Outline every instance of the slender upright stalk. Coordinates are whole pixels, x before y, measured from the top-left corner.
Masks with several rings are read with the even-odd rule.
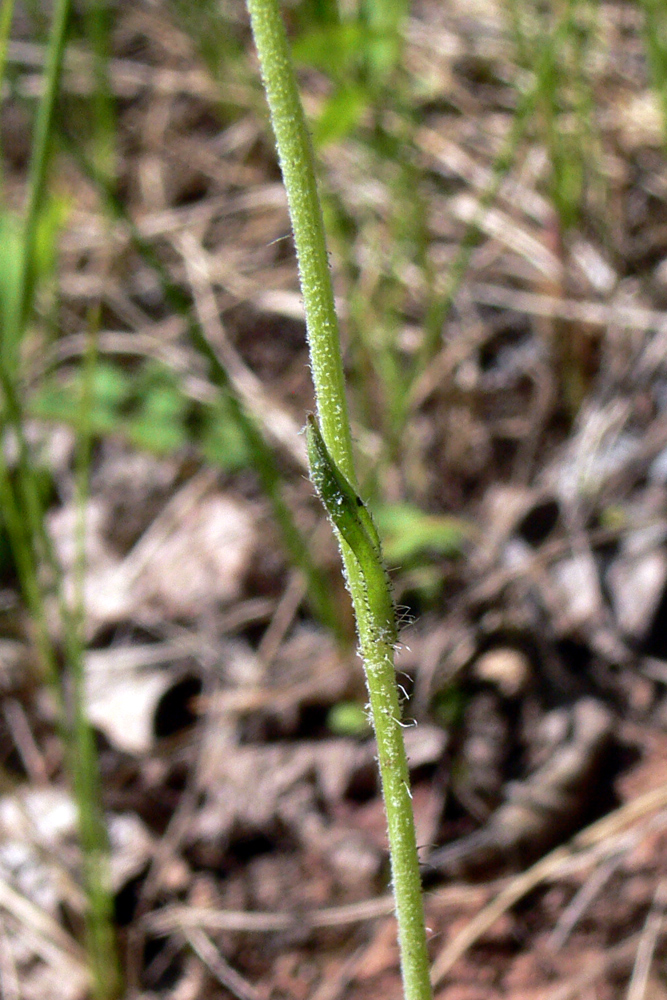
[[[312,150],[277,0],[247,0],[291,215],[304,302],[319,422],[309,421],[308,438],[311,474],[336,530],[355,611],[376,736],[387,821],[404,990],[406,1000],[427,1000],[431,997],[428,956],[407,762],[401,728],[401,713],[394,671],[395,622],[388,581],[382,562],[379,540],[367,510],[357,495],[339,335]]]
[[[17,341],[22,333],[29,314],[32,295],[32,270],[39,214],[42,205],[47,172],[55,106],[59,88],[70,9],[70,0],[56,0],[53,9],[51,33],[46,53],[44,84],[45,89],[37,109],[29,172],[28,199],[25,216],[22,245],[22,263],[19,273],[18,303],[14,334]]]
[[[85,687],[85,642],[86,514],[90,488],[90,473],[93,443],[91,420],[95,373],[97,362],[97,331],[100,320],[99,305],[89,316],[89,340],[85,357],[78,420],[76,474],[76,505],[74,595],[65,630],[71,695],[69,752],[72,780],[79,813],[79,830],[83,859],[83,873],[88,905],[86,916],[86,943],[93,975],[93,994],[97,1000],[112,1000],[120,995],[122,987],[113,922],[113,901],[109,888],[109,845],[103,806],[101,780],[95,735],[87,714]]]
[[[312,148],[298,91],[287,40],[277,0],[248,0],[253,33],[257,48],[290,210],[306,316],[313,375],[323,436],[332,457],[347,478],[354,482],[354,468],[338,327],[320,204],[317,190]]]

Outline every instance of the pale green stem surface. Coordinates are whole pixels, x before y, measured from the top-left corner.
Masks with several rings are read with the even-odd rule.
[[[395,621],[388,581],[383,566],[379,542],[369,514],[357,496],[338,327],[311,146],[277,0],[247,0],[291,215],[305,307],[312,369],[322,434],[314,418],[309,421],[308,435],[311,475],[338,534],[347,580],[354,605],[375,730],[387,821],[404,990],[406,1000],[429,1000],[431,994],[422,896],[407,764],[401,726],[401,713],[394,671]]]
[[[297,86],[285,32],[277,0],[248,0],[250,15],[287,195],[295,242],[311,353],[312,372],[323,436],[334,462],[352,483],[355,479],[338,328],[320,205],[316,184],[313,153]]]

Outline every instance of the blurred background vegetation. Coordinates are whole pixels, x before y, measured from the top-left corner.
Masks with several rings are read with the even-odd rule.
[[[0,204],[0,373],[3,443],[0,453],[0,567],[5,635],[29,644],[38,685],[49,684],[56,700],[51,722],[64,748],[60,765],[77,799],[84,874],[86,939],[97,997],[121,995],[98,756],[86,709],[86,650],[110,646],[133,613],[90,613],[88,519],[93,502],[105,502],[105,539],[126,560],[170,500],[203,473],[264,512],[267,549],[245,570],[244,599],[278,599],[291,579],[301,619],[324,627],[346,656],[354,643],[347,598],[305,477],[302,425],[312,400],[289,227],[245,12],[238,0],[144,3],[3,1],[0,13],[2,200]],[[624,385],[631,403],[618,428],[648,428],[665,407],[660,358],[637,399],[629,379],[667,300],[667,6],[659,0],[601,4],[592,0],[478,0],[474,3],[392,0],[297,0],[284,8],[319,165],[363,491],[377,518],[404,617],[438,620],[465,585],[465,560],[481,559],[493,544],[480,511],[492,483],[543,491],[546,474],[581,430],[593,399],[609,401]],[[123,482],[127,497],[114,498],[111,467],[139,453],[169,464],[168,482],[132,489],[132,473]],[[589,460],[589,528],[622,531],[628,517]],[[351,689],[333,701],[330,732],[365,734],[364,698]],[[451,683],[432,705],[448,726],[463,712],[465,696]],[[52,514],[71,508],[74,523],[68,543],[56,536]],[[138,629],[156,627],[137,611]],[[174,611],[174,623],[197,619]]]

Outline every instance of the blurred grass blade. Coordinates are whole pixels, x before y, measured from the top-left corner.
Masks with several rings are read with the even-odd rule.
[[[370,29],[369,43],[366,47],[364,57],[368,82],[372,90],[376,93],[389,79],[400,57],[402,45],[404,23],[410,8],[410,0],[360,0],[359,9],[359,21]]]
[[[542,47],[534,69],[534,77],[529,87],[520,94],[519,101],[509,132],[502,149],[492,165],[492,179],[478,201],[476,216],[468,225],[449,270],[443,293],[432,301],[426,317],[423,343],[415,361],[409,382],[412,386],[426,368],[428,363],[437,351],[442,337],[443,327],[467,270],[477,241],[479,224],[498,193],[503,179],[514,164],[520,144],[527,131],[531,119],[545,93],[550,92],[553,57],[553,52],[570,30],[569,7],[568,12],[559,22],[552,34],[549,45]]]
[[[102,793],[95,735],[87,717],[85,683],[85,616],[86,526],[92,446],[91,416],[94,378],[97,359],[95,330],[99,324],[99,315],[93,318],[85,360],[80,402],[76,465],[76,515],[74,589],[73,612],[69,617],[66,632],[68,671],[72,688],[70,763],[79,815],[79,829],[83,856],[84,876],[88,907],[86,918],[87,950],[92,964],[94,993],[100,1000],[110,1000],[120,994],[121,980],[113,928],[113,903],[109,889],[109,847],[102,803]]]
[[[14,8],[14,0],[3,0],[0,9],[0,81],[4,81],[5,77],[5,71],[10,32],[13,18]]]
[[[85,12],[86,31],[92,47],[93,57],[93,71],[95,87],[93,98],[93,129],[94,157],[97,168],[109,183],[113,182],[116,170],[115,157],[115,146],[116,124],[115,109],[108,69],[110,47],[109,30],[110,7],[107,0],[88,0]]]
[[[644,13],[644,36],[650,72],[655,93],[661,107],[663,122],[664,144],[667,151],[667,6],[663,0],[640,0]]]
[[[70,8],[70,0],[55,0],[50,38],[48,46],[44,82],[44,91],[37,110],[28,181],[28,198],[25,215],[22,245],[22,259],[18,277],[17,310],[10,346],[10,350],[16,350],[28,320],[31,309],[33,288],[33,265],[40,210],[43,200],[54,121],[55,104],[59,88]],[[3,346],[3,354],[7,349],[6,342]]]

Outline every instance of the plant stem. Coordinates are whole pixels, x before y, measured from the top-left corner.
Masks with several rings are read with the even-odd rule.
[[[288,201],[298,260],[301,288],[303,294],[314,384],[323,436],[334,462],[351,482],[355,481],[350,428],[345,393],[338,324],[335,309],[321,209],[317,191],[312,148],[298,91],[287,40],[277,0],[248,0],[253,33],[257,48]]]
[[[309,435],[312,475],[337,530],[345,571],[354,606],[375,729],[386,812],[404,991],[407,1000],[430,1000],[429,967],[419,869],[407,763],[401,727],[401,713],[394,671],[395,629],[389,584],[383,569],[377,533],[354,488],[355,477],[339,335],[311,145],[277,0],[247,0],[289,205],[304,300],[311,361],[321,432],[311,420]]]

